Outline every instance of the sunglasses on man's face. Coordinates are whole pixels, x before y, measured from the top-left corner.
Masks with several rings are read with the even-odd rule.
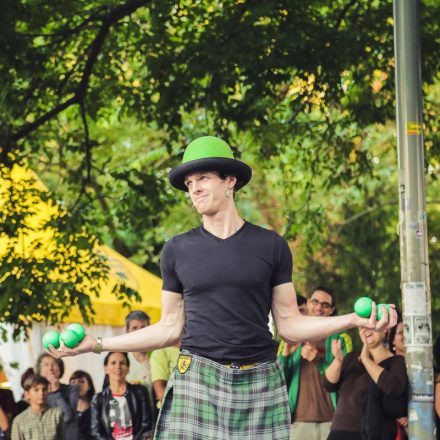
[[[310,298],[310,302],[313,306],[317,306],[318,304],[324,309],[329,309],[333,306],[331,304],[325,301],[322,302],[314,298],[312,298],[311,300]]]

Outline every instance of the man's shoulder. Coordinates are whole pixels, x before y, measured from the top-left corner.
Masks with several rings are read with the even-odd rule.
[[[262,237],[266,237],[271,239],[275,239],[276,238],[282,240],[284,240],[282,236],[280,235],[275,231],[271,229],[248,222],[246,223],[248,223],[247,227],[249,232],[252,234],[258,235]]]
[[[172,245],[181,243],[187,241],[187,240],[195,237],[201,235],[200,233],[201,227],[199,226],[200,227],[193,228],[185,232],[176,235],[172,237],[168,240],[166,241],[165,245]]]

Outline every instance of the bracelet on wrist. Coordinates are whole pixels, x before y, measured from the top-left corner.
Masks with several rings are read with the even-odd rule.
[[[93,353],[97,354],[101,354],[103,350],[103,342],[102,337],[97,337],[96,340],[97,341],[95,345],[93,346],[92,351]]]

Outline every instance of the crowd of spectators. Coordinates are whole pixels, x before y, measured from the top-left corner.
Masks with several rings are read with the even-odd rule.
[[[35,367],[28,368],[22,375],[21,383],[23,390],[22,400],[15,402],[12,391],[0,388],[0,440],[86,440],[93,439],[108,440],[119,439],[148,440],[152,439],[156,419],[167,381],[177,362],[179,351],[178,347],[150,353],[108,353],[103,362],[105,376],[101,392],[95,392],[95,385],[90,374],[82,369],[73,372],[67,382],[63,384],[64,362],[60,359],[56,359],[46,352],[42,353],[38,358]],[[150,324],[150,318],[142,311],[133,311],[126,317],[126,331],[131,332]]]
[[[324,340],[290,344],[280,343],[279,358],[284,370],[291,413],[291,439],[326,440],[403,440],[407,438],[407,406],[408,384],[404,356],[403,323],[400,318],[398,325],[387,334],[365,329],[359,329],[360,347],[353,350],[352,338],[345,332],[331,336]],[[22,376],[23,397],[16,403],[10,390],[0,389],[0,439],[27,440],[54,440],[121,439],[148,440],[153,438],[155,423],[168,380],[177,363],[179,347],[170,347],[148,353],[108,353],[104,360],[105,379],[100,392],[95,392],[95,386],[89,372],[76,370],[65,385],[62,381],[65,363],[45,352],[38,357],[35,367],[27,369]],[[298,305],[301,313],[316,316],[330,316],[336,314],[336,299],[332,290],[320,285],[312,291],[308,299],[298,295]],[[438,339],[434,346],[435,396],[435,415],[438,428],[440,417],[440,343]],[[133,311],[126,318],[126,333],[150,325],[149,316],[141,311]]]

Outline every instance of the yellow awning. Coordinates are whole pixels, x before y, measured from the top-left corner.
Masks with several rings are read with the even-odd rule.
[[[101,246],[99,252],[108,258],[108,264],[110,268],[109,280],[101,289],[99,297],[91,297],[91,301],[96,313],[94,319],[94,323],[104,325],[124,325],[124,317],[128,312],[115,297],[112,293],[112,289],[116,281],[123,281],[131,288],[138,292],[141,298],[141,303],[133,303],[132,308],[145,311],[151,317],[152,322],[156,322],[160,319],[161,303],[161,296],[162,280],[158,277],[143,269],[112,249],[106,246]],[[83,322],[79,310],[73,310],[69,317],[64,320],[66,322]]]
[[[99,297],[91,295],[91,302],[96,313],[93,323],[101,325],[112,325],[117,326],[124,325],[124,318],[128,312],[112,293],[113,287],[119,282],[123,282],[129,287],[137,291],[141,298],[141,303],[132,303],[132,309],[142,310],[149,314],[153,323],[160,319],[161,301],[161,290],[162,282],[160,278],[150,273],[107,246],[100,246],[98,252],[107,257],[110,270],[108,281],[101,287]],[[26,218],[26,223],[30,230],[23,232],[15,247],[15,251],[24,256],[29,255],[38,256],[44,253],[43,257],[50,258],[50,251],[53,246],[53,229],[41,229],[40,225],[45,223],[57,210],[57,206],[39,199],[34,213],[31,218]],[[31,170],[15,165],[11,171],[11,178],[14,185],[29,186],[29,179],[35,179],[33,186],[42,191],[47,190],[39,178]],[[74,308],[65,322],[83,322],[78,309]],[[0,233],[0,258],[4,255],[9,239],[7,235]],[[0,210],[2,203],[2,189],[7,186],[8,182],[0,180]],[[35,244],[36,240],[42,245],[36,248],[30,243]],[[30,193],[29,197],[33,197]]]

